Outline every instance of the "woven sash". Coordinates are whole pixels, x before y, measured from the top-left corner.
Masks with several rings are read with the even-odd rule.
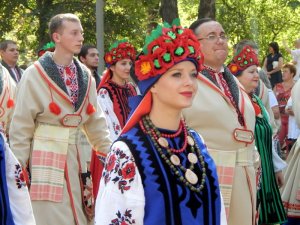
[[[34,141],[32,153],[32,158],[31,165],[32,169],[31,176],[31,180],[30,195],[32,200],[45,200],[57,202],[61,202],[63,195],[64,171],[65,166],[66,162],[69,139],[69,128],[44,124],[40,124],[37,128],[34,134]]]

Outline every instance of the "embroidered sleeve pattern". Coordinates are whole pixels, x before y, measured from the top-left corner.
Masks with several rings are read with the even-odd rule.
[[[110,98],[109,94],[107,90],[103,88],[101,88],[99,92],[98,99],[98,101],[105,115],[107,123],[110,133],[111,140],[116,140],[119,135],[121,131],[121,127],[117,117],[115,113],[114,114],[113,104]]]
[[[112,145],[111,151],[106,158],[106,162],[100,183],[100,187],[96,202],[96,208],[95,225],[104,225],[102,224],[111,225],[138,224],[143,224],[145,203],[144,191],[141,178],[133,157],[127,145],[124,142],[118,141]]]
[[[124,214],[121,214],[121,213],[119,210],[116,214],[116,218],[112,220],[110,224],[108,225],[123,225],[132,224],[136,224],[134,219],[132,219],[132,217],[131,210],[126,210]]]
[[[119,190],[123,193],[128,190],[130,189],[130,185],[133,181],[136,173],[136,168],[134,162],[134,160],[132,156],[128,156],[124,151],[119,148],[115,148],[107,158],[107,160],[103,174],[104,182],[106,186],[108,182],[112,182],[117,185]]]
[[[19,164],[15,164],[15,179],[17,188],[19,189],[23,187],[26,187],[26,182],[24,176],[23,171],[20,165]]]

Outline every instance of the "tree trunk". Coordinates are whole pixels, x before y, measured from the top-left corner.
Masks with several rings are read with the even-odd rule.
[[[173,20],[179,17],[178,14],[177,0],[161,0],[160,14],[163,21],[168,23],[171,24]]]
[[[215,5],[215,0],[200,0],[200,2],[198,10],[198,19],[204,18],[208,17],[212,19],[215,19],[215,14],[216,10]]]
[[[97,49],[99,49],[103,50],[104,48],[104,8],[104,1],[102,0],[96,0],[96,29],[97,37],[96,35],[97,41]],[[104,61],[103,60],[99,60],[98,71],[104,71],[105,67]],[[102,59],[104,58],[104,51],[99,51],[99,58]]]
[[[53,8],[53,1],[51,0],[36,0],[37,9],[41,10],[40,11],[37,15],[39,23],[38,30],[37,28],[36,34],[37,40],[39,44],[38,46],[38,50],[40,48],[50,40],[48,29],[48,24],[50,17],[49,8],[50,10],[52,6]]]

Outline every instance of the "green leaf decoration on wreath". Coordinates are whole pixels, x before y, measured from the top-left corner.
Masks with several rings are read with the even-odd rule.
[[[150,35],[146,36],[145,40],[145,44],[142,51],[143,51],[144,54],[148,54],[148,50],[147,48],[150,43],[158,38],[162,35],[162,32],[163,28],[170,28],[174,25],[176,26],[180,26],[180,20],[181,19],[177,18],[175,19],[174,19],[171,25],[169,23],[165,22],[161,25],[159,25],[152,31]],[[172,38],[176,38],[176,36],[173,32],[173,34],[169,33],[171,34],[167,34]]]
[[[45,44],[42,48],[42,50],[45,50],[55,48],[55,43],[53,42],[49,42]]]
[[[115,48],[117,48],[120,43],[129,42],[125,39],[121,39],[123,40],[118,40],[116,41],[110,46],[109,51],[110,51]]]

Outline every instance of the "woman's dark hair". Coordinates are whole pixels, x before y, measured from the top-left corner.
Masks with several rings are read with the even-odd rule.
[[[275,53],[279,53],[279,46],[277,42],[273,42],[269,43],[269,46],[272,47]]]

